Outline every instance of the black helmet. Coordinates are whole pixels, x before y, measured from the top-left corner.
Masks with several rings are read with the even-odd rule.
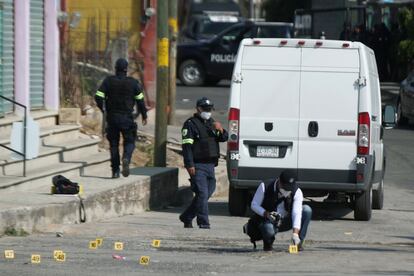
[[[197,100],[196,106],[198,107],[207,108],[213,108],[214,106],[214,104],[206,97],[202,97],[201,99]]]
[[[127,72],[128,64],[127,60],[123,58],[119,58],[119,60],[118,58],[115,64],[115,68],[116,72]]]
[[[296,175],[292,171],[286,170],[281,173],[279,178],[281,183],[282,188],[288,191],[292,191],[296,189],[297,186],[296,181]]]

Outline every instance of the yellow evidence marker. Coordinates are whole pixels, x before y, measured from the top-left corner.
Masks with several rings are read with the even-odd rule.
[[[139,260],[140,265],[149,265],[150,257],[148,256],[141,256]]]
[[[65,262],[66,258],[66,254],[64,252],[60,252],[55,258],[56,261],[59,262]]]
[[[121,242],[115,242],[114,245],[114,250],[120,251],[123,250],[123,243]]]
[[[54,250],[53,255],[54,259],[56,259],[59,254],[63,253],[63,251],[61,250]]]
[[[153,240],[152,242],[152,246],[155,247],[160,247],[160,242],[162,241],[158,240]]]
[[[96,240],[92,241],[90,241],[89,244],[89,249],[97,249],[98,245]]]
[[[7,259],[14,259],[15,255],[14,257],[14,250],[5,250],[4,253],[4,257]]]
[[[31,257],[31,263],[34,264],[40,264],[41,262],[41,257],[40,255],[32,254]]]
[[[298,246],[296,245],[289,245],[289,253],[292,254],[297,254],[298,252]]]
[[[96,240],[98,248],[99,247],[103,244],[103,239],[101,238],[97,238]]]

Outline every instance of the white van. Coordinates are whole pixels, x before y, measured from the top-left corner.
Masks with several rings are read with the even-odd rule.
[[[283,169],[293,169],[297,175],[297,182],[307,196],[324,196],[328,194],[352,204],[355,220],[370,220],[372,208],[381,209],[383,205],[385,158],[384,154],[382,116],[380,87],[374,53],[371,49],[357,42],[302,39],[244,39],[240,45],[233,74],[229,107],[229,134],[227,163],[230,186],[229,195],[229,210],[231,215],[244,215],[250,192],[256,189],[261,180],[277,177]]]

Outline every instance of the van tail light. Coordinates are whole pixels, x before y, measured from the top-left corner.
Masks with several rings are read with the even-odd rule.
[[[239,128],[240,110],[236,108],[230,108],[228,119],[229,121],[229,131],[228,148],[227,146],[228,151],[235,151],[239,150]]]
[[[287,40],[281,40],[280,43],[280,45],[286,45],[287,44]]]
[[[370,134],[370,117],[368,112],[362,112],[364,113],[359,113],[358,120],[358,154],[364,155],[369,154]]]

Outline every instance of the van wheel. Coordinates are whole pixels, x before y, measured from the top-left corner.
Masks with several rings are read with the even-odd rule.
[[[184,60],[186,61],[182,62],[179,68],[178,76],[180,80],[184,85],[189,86],[199,86],[204,84],[205,80],[205,73],[203,67],[197,61],[193,60]]]
[[[247,203],[247,192],[244,190],[236,189],[230,186],[229,191],[229,200],[228,204],[229,208],[229,212],[231,216],[244,216],[244,215],[246,211]]]
[[[369,221],[371,217],[372,209],[372,185],[368,190],[356,195],[355,197],[354,216],[355,220],[364,221]]]
[[[397,117],[396,122],[398,126],[403,126],[408,124],[408,118],[404,116],[402,109],[401,99],[398,100],[397,109]]]
[[[381,210],[383,208],[384,194],[384,183],[383,185],[384,180],[382,178],[381,181],[379,184],[378,189],[374,190],[373,191],[372,208],[375,209]]]

